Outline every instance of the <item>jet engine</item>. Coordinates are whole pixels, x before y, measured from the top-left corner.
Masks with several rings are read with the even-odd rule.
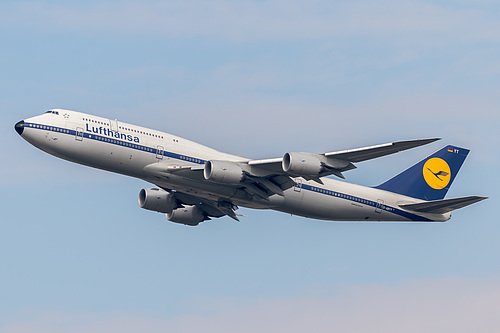
[[[225,184],[238,184],[244,177],[244,173],[241,167],[237,164],[233,162],[223,161],[219,161],[215,160],[206,162],[204,169],[204,178],[210,181]]]
[[[170,212],[166,213],[166,216],[169,221],[186,225],[193,226],[197,226],[201,222],[208,219],[205,215],[203,211],[199,206],[193,205],[186,205],[183,207],[174,209]]]
[[[318,158],[319,156],[314,154],[308,153],[294,152],[290,152],[285,154],[282,161],[282,168],[284,172],[294,175],[299,176],[318,176],[324,169],[324,163]]]
[[[165,213],[169,213],[177,207],[177,204],[173,196],[173,194],[162,189],[154,188],[149,188],[145,189],[142,189],[139,194],[138,201],[140,207],[149,210]]]

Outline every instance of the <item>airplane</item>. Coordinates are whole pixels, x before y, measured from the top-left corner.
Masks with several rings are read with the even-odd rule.
[[[443,222],[450,219],[452,211],[486,199],[480,195],[449,199],[444,198],[469,152],[466,148],[448,145],[380,185],[373,187],[367,187],[328,177],[332,175],[344,179],[343,173],[356,168],[354,164],[435,142],[440,138],[432,138],[400,141],[359,148],[319,154],[304,152],[286,152],[283,157],[257,160],[224,153],[174,135],[106,118],[64,109],[52,109],[42,114],[15,123],[15,129],[20,136],[34,146],[52,155],[76,163],[141,179],[157,186],[140,190],[138,200],[139,206],[144,209],[164,213],[169,221],[192,226],[211,219],[226,216],[238,221],[240,216],[236,211],[239,206],[256,209],[269,209],[314,219],[336,221],[396,221]]]

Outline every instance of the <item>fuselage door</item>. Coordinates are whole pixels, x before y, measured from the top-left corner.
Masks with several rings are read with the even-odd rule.
[[[384,201],[382,199],[378,199],[377,202],[375,212],[377,213],[381,213],[382,211],[385,207],[384,205]]]
[[[297,192],[301,192],[302,184],[302,178],[295,178],[294,180],[296,184],[294,187],[294,191]]]
[[[158,160],[163,159],[164,149],[164,147],[158,145],[157,148],[156,153],[156,157]]]
[[[83,128],[77,127],[76,130],[75,139],[78,141],[82,141],[83,139]]]
[[[109,120],[110,124],[110,129],[115,132],[118,132],[118,125],[117,120],[110,120],[112,119]]]

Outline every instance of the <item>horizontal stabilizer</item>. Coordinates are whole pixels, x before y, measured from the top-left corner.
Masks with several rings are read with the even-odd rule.
[[[483,200],[488,198],[487,197],[475,196],[466,197],[449,199],[431,201],[420,203],[414,204],[410,204],[398,205],[404,209],[422,213],[427,213],[442,214],[447,213],[452,211],[475,203]]]

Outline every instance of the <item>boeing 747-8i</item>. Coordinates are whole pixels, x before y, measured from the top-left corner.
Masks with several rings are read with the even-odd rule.
[[[42,114],[18,122],[15,126],[17,133],[34,146],[50,154],[69,161],[142,179],[156,186],[140,190],[138,201],[141,208],[164,213],[169,221],[194,226],[205,220],[226,216],[238,221],[237,206],[259,209],[270,209],[314,219],[337,221],[447,221],[451,216],[451,211],[477,202],[487,198],[479,196],[444,199],[447,192],[469,152],[464,148],[448,145],[377,187],[366,187],[327,177],[332,175],[344,179],[343,173],[356,168],[354,164],[435,142],[437,138],[400,141],[360,148],[319,154],[303,152],[288,152],[278,158],[254,160],[221,152],[171,134],[101,117],[64,109],[53,109]]]

